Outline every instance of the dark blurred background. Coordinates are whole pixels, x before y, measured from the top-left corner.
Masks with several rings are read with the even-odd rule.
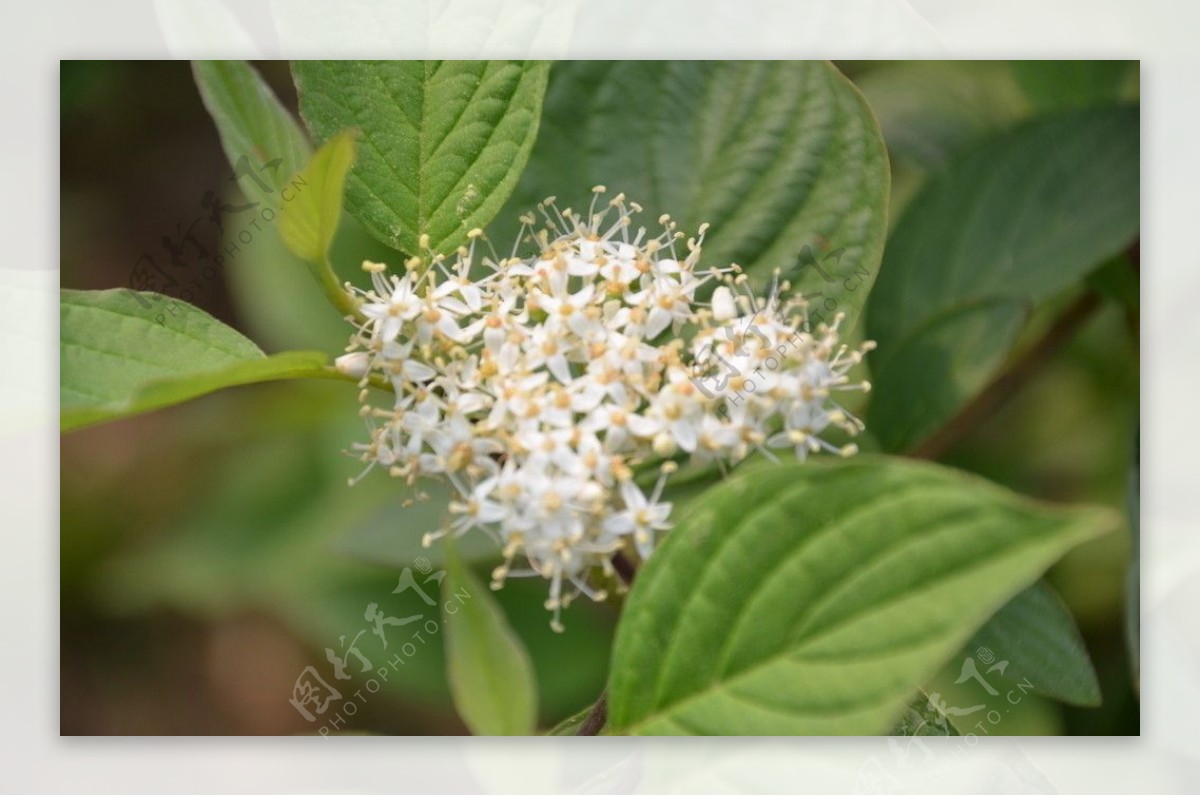
[[[340,452],[362,436],[353,394],[342,383],[289,383],[238,388],[173,408],[68,434],[61,442],[61,730],[63,734],[274,734],[313,731],[287,700],[306,665],[327,670],[325,647],[336,649],[362,626],[363,604],[388,599],[400,568],[425,554],[412,541],[438,521],[435,502],[405,510],[389,478],[368,478],[352,489],[345,486],[358,464]],[[271,234],[256,235],[219,273],[205,266],[225,244],[209,214],[214,200],[237,204],[228,164],[185,62],[63,62],[61,66],[61,278],[63,288],[131,287],[137,267],[152,262],[176,282],[166,293],[190,301],[251,337],[267,351],[314,347],[338,354],[347,330]],[[1125,506],[1139,395],[1136,323],[1114,304],[1106,307],[993,418],[942,458],[1039,498]],[[893,216],[939,162],[911,142],[950,142],[1013,124],[1027,112],[1004,66],[871,64],[842,64],[876,107],[892,154],[895,185]],[[1106,702],[1098,709],[1071,708],[1030,697],[1001,728],[1007,734],[1137,734],[1138,710],[1124,641],[1123,594],[1131,538],[1127,530],[1078,549],[1053,570],[1050,578],[1074,612],[1097,668]],[[564,635],[550,632],[542,606],[543,584],[516,581],[497,594],[534,658],[540,686],[542,722],[547,726],[589,704],[602,689],[614,618],[611,608],[576,604]],[[440,638],[414,654],[382,691],[369,697],[343,730],[400,734],[452,734],[466,731],[450,707],[443,676]],[[339,234],[333,259],[342,266],[387,255],[349,220]],[[295,96],[285,63],[255,64],[283,101],[294,110]],[[394,567],[367,563],[362,551],[395,544]],[[237,214],[225,214],[225,235],[237,235]],[[943,694],[954,696],[953,682],[939,682]]]

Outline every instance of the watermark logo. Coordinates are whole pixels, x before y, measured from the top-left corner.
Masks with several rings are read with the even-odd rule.
[[[445,569],[434,572],[430,561],[423,557],[413,562],[423,577],[419,580],[410,567],[404,568],[392,593],[397,596],[411,593],[410,608],[403,611],[382,607],[379,602],[368,602],[363,612],[364,627],[347,640],[347,635],[339,636],[337,648],[327,647],[324,652],[332,675],[328,680],[312,665],[305,667],[294,683],[289,702],[306,721],[313,724],[321,723],[318,732],[325,737],[343,727],[373,695],[433,637],[441,631],[441,611],[453,616],[472,595],[463,588],[446,598],[438,611],[426,619],[426,611],[439,608],[436,596],[446,575]],[[349,683],[357,678],[363,681],[352,693]],[[377,639],[367,648],[374,660],[359,645],[369,643],[372,638]],[[413,608],[419,609],[420,613],[408,613]],[[379,662],[381,652],[386,658]]]
[[[293,688],[293,694],[289,701],[298,712],[309,722],[315,722],[318,716],[323,715],[334,700],[339,700],[343,697],[339,691],[323,679],[313,666],[309,665],[302,671]]]
[[[977,744],[981,735],[991,735],[1002,723],[1005,716],[1035,687],[1028,679],[1012,680],[1012,687],[1003,692],[995,685],[1007,672],[1009,660],[996,660],[996,654],[988,647],[982,647],[964,658],[954,684],[959,685],[973,681],[983,693],[978,704],[952,705],[938,692],[930,692],[921,710],[910,710],[910,715],[919,714],[920,718],[908,723],[904,735],[886,739],[893,758],[889,762],[872,755],[858,772],[856,793],[886,793],[919,791],[936,785],[946,778],[949,767]],[[963,734],[950,737],[949,745],[939,744],[936,751],[924,738],[935,735],[949,735],[951,720]]]
[[[217,277],[226,264],[240,255],[243,246],[251,246],[257,233],[265,232],[278,216],[275,210],[258,201],[251,201],[238,205],[222,201],[217,191],[209,189],[200,198],[198,206],[207,213],[195,216],[190,222],[176,222],[174,229],[161,237],[162,252],[143,252],[130,271],[129,287],[136,291],[139,303],[148,311],[165,298],[179,300],[168,301],[155,320],[161,325],[165,324],[168,314],[175,315],[180,311],[178,301],[193,303]],[[244,154],[236,163],[229,181],[237,184],[244,179],[251,180],[263,194],[277,194],[282,204],[290,203],[307,185],[306,180],[298,174],[280,185],[281,158],[265,160],[256,169]],[[224,244],[222,251],[210,251],[197,236],[197,228],[207,224],[210,232],[214,226],[218,236],[225,235],[228,216],[237,216],[242,224],[234,237]],[[143,296],[140,292],[158,293],[153,299]],[[264,171],[270,174],[271,184],[263,178]]]

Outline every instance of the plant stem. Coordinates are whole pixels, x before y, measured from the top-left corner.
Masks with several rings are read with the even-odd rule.
[[[1002,406],[1048,361],[1068,342],[1102,304],[1096,291],[1088,290],[1069,305],[1045,334],[944,426],[911,450],[910,455],[918,458],[937,459],[950,450],[989,418]]]
[[[602,691],[588,715],[575,733],[580,736],[589,735],[598,735],[603,728],[607,720],[607,691]],[[632,585],[636,572],[636,566],[621,550],[614,554],[612,561],[617,574],[626,585]]]
[[[356,318],[361,317],[359,302],[340,284],[327,254],[322,254],[319,260],[309,262],[310,271],[320,284],[322,289],[330,303],[344,316]]]
[[[593,736],[598,735],[605,725],[607,718],[607,694],[603,690],[598,699],[575,734],[579,736]]]
[[[621,579],[627,586],[632,585],[636,572],[636,567],[622,551],[617,551],[613,557],[612,561],[615,571]]]

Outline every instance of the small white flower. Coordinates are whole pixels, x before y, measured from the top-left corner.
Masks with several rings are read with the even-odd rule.
[[[365,301],[362,307],[362,314],[373,323],[373,338],[379,341],[388,342],[396,340],[406,322],[413,320],[421,310],[421,301],[414,293],[411,281],[407,275],[402,278],[395,278],[390,291],[381,291],[375,301]],[[377,290],[387,284],[377,284]]]
[[[663,485],[665,479],[660,478],[659,482],[651,496],[648,499],[632,480],[621,483],[620,493],[624,506],[622,510],[610,515],[604,521],[605,529],[616,535],[632,537],[640,555],[645,559],[651,554],[656,534],[669,529],[670,525],[667,521],[672,509],[672,503],[659,502]]]
[[[699,270],[705,227],[686,241],[667,215],[657,236],[632,225],[638,206],[598,188],[586,215],[559,209],[550,199],[538,207],[548,227],[531,231],[533,217],[523,217],[522,239],[537,244],[530,256],[475,258],[483,232],[472,229],[466,245],[449,258],[431,251],[423,235],[420,254],[407,260],[403,276],[388,275],[383,264],[364,262],[373,289],[359,292],[363,313],[349,353],[337,359],[337,370],[359,380],[378,375],[395,390],[390,405],[362,407],[371,441],[352,446],[369,470],[377,464],[414,486],[424,479],[442,479],[456,491],[445,525],[424,538],[484,532],[501,542],[504,560],[493,572],[494,587],[520,574],[547,579],[553,627],[561,629],[560,612],[577,596],[604,599],[618,551],[646,559],[670,524],[672,504],[661,497],[674,462],[662,463],[659,480],[648,496],[634,483],[635,469],[673,456],[729,467],[757,449],[773,459],[775,450],[790,449],[800,459],[819,451],[849,454],[821,437],[833,427],[853,435],[862,425],[833,400],[837,392],[868,387],[849,380],[848,372],[871,346],[850,350],[839,342],[838,320],[808,332],[802,300],[783,301],[777,284],[765,300],[755,299],[735,266]],[[718,280],[709,304],[697,300],[698,290],[709,280]]]

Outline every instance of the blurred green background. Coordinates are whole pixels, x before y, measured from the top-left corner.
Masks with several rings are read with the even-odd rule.
[[[404,510],[397,485],[379,473],[348,489],[359,464],[340,452],[363,436],[353,392],[342,383],[289,383],[238,388],[170,409],[65,435],[61,444],[61,733],[66,734],[274,734],[313,731],[288,702],[294,682],[308,664],[327,673],[326,652],[362,628],[365,603],[388,601],[400,568],[423,554],[416,540],[440,519],[436,500]],[[145,254],[179,280],[171,295],[184,298],[250,336],[269,352],[301,347],[339,353],[348,330],[272,234],[257,233],[216,274],[203,266],[226,245],[209,215],[213,197],[237,205],[231,173],[186,62],[63,62],[61,69],[61,285],[85,290],[125,286]],[[1127,506],[1130,461],[1136,449],[1139,383],[1137,316],[1111,301],[998,412],[941,458],[1038,498]],[[962,145],[1027,118],[1039,104],[1036,82],[1005,63],[871,63],[839,64],[867,96],[880,119],[893,164],[893,223],[904,204]],[[1076,616],[1097,670],[1105,702],[1096,709],[1071,708],[1030,696],[997,731],[1006,734],[1137,734],[1139,712],[1125,644],[1124,591],[1132,538],[1127,529],[1072,552],[1049,577]],[[576,603],[563,636],[548,628],[542,583],[511,581],[498,596],[534,658],[546,727],[592,702],[603,686],[615,614],[612,607]],[[439,638],[434,637],[342,729],[397,734],[454,734],[466,731],[448,703]],[[362,257],[389,258],[347,217],[332,257],[350,278]],[[285,103],[294,110],[295,94],[284,62],[255,64]],[[359,551],[394,545],[395,568],[366,563]],[[378,667],[385,659],[367,635],[359,646]],[[172,267],[170,251],[190,228],[193,235]],[[232,211],[223,220],[227,237],[243,228]],[[953,696],[953,671],[936,684],[944,696]],[[1130,96],[1137,96],[1137,70],[1126,63]]]

